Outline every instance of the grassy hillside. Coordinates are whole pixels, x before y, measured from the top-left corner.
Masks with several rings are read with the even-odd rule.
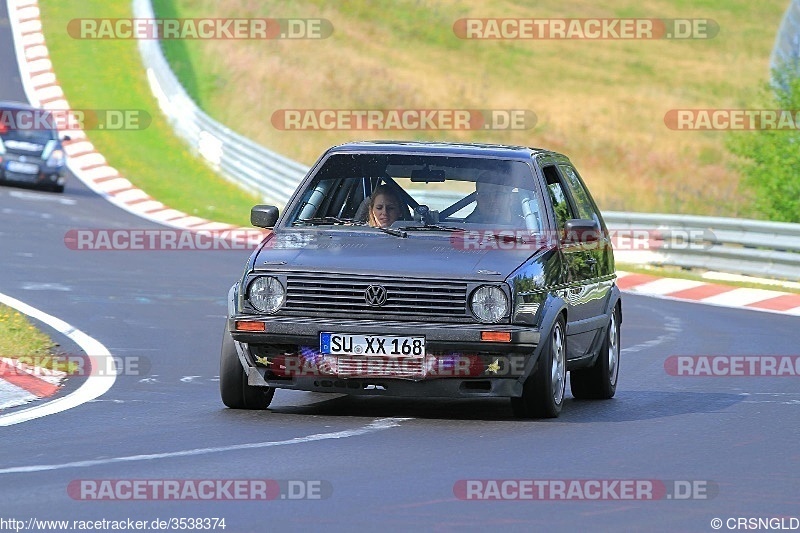
[[[147,129],[132,131],[93,130],[86,133],[97,148],[125,177],[154,197],[172,207],[202,217],[249,226],[249,208],[259,200],[217,175],[199,159],[190,153],[186,145],[172,133],[153,96],[134,40],[89,40],[72,38],[66,31],[70,20],[83,17],[128,18],[132,17],[130,1],[82,0],[78,2],[65,2],[57,0],[39,0],[43,26],[55,72],[71,106],[77,109],[119,109],[142,110],[154,118]]]
[[[758,106],[760,88],[768,78],[769,55],[787,0],[748,1],[618,0],[610,7],[587,0],[491,1],[484,2],[408,0],[383,0],[346,2],[253,0],[154,0],[157,14],[163,17],[323,17],[333,22],[334,34],[325,40],[174,40],[165,42],[166,52],[176,72],[200,106],[223,123],[273,149],[309,164],[328,146],[349,140],[374,138],[441,139],[522,144],[564,151],[575,161],[603,208],[748,216],[751,212],[747,195],[740,191],[736,163],[724,148],[725,132],[672,131],[664,125],[664,114],[672,108],[737,108]],[[298,108],[390,109],[405,108],[533,109],[539,121],[533,130],[452,132],[279,131],[269,123],[274,110]],[[454,35],[453,23],[461,17],[585,17],[711,18],[720,25],[719,35],[707,40],[525,40],[515,41],[461,40]]]

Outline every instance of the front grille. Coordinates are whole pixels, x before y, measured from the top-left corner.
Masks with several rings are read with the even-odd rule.
[[[287,281],[287,295],[284,311],[318,315],[329,315],[335,313],[351,315],[382,315],[433,316],[441,318],[464,318],[469,316],[466,309],[467,287],[466,282],[404,279],[366,276],[336,276],[314,273],[316,274],[289,274]],[[387,296],[385,304],[378,306],[372,306],[368,304],[365,297],[367,288],[372,285],[379,285],[385,288]]]

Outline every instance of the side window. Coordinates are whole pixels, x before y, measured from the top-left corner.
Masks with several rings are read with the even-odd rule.
[[[559,228],[563,228],[568,220],[575,218],[572,208],[568,200],[567,192],[564,189],[555,166],[545,166],[543,170],[549,195],[555,212],[556,223]]]
[[[565,179],[566,184],[575,202],[578,212],[579,218],[584,219],[593,220],[599,224],[600,220],[592,205],[587,192],[574,169],[571,165],[561,164],[559,167]]]

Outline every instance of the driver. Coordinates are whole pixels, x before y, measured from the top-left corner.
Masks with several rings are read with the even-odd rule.
[[[370,226],[375,227],[387,228],[400,218],[401,212],[400,202],[396,193],[388,186],[384,184],[379,186],[375,189],[370,197],[368,212],[368,222]]]

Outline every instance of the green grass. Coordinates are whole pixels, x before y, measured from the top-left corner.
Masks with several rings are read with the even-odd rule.
[[[79,367],[76,362],[63,359],[57,355],[53,355],[57,346],[50,337],[35,327],[24,315],[9,307],[0,304],[0,357],[8,357],[30,365],[72,373]]]
[[[356,139],[388,138],[496,142],[546,147],[568,154],[577,165],[603,209],[704,214],[740,217],[754,216],[750,194],[741,188],[738,161],[725,149],[726,132],[671,131],[664,124],[664,114],[671,109],[758,107],[757,95],[769,75],[769,58],[786,0],[747,1],[620,0],[612,6],[585,0],[495,0],[473,3],[456,0],[356,0],[349,2],[252,0],[154,0],[156,14],[167,17],[222,17],[327,18],[334,26],[333,36],[323,40],[288,41],[166,40],[165,54],[189,92],[214,119],[270,148],[309,165],[330,145]],[[280,131],[269,123],[275,110],[300,108],[363,109],[423,108],[532,109],[539,118],[533,130],[460,132]],[[456,38],[452,23],[466,17],[545,18],[629,17],[646,18],[707,18],[715,20],[721,29],[715,38],[699,40],[566,41],[562,40],[474,41]]]
[[[49,356],[54,346],[53,341],[45,334],[34,327],[24,315],[0,303],[0,357],[21,358],[32,358],[41,359]]]
[[[88,131],[88,135],[93,144],[120,173],[151,196],[171,207],[196,216],[241,225],[249,225],[249,209],[260,200],[220,177],[190,152],[186,144],[174,135],[151,93],[135,40],[84,40],[72,38],[66,31],[69,20],[84,17],[128,18],[132,16],[129,1],[82,0],[78,2],[65,2],[58,0],[40,0],[40,7],[43,26],[54,69],[72,109],[120,109],[143,110],[153,118],[148,128],[135,131]]]

